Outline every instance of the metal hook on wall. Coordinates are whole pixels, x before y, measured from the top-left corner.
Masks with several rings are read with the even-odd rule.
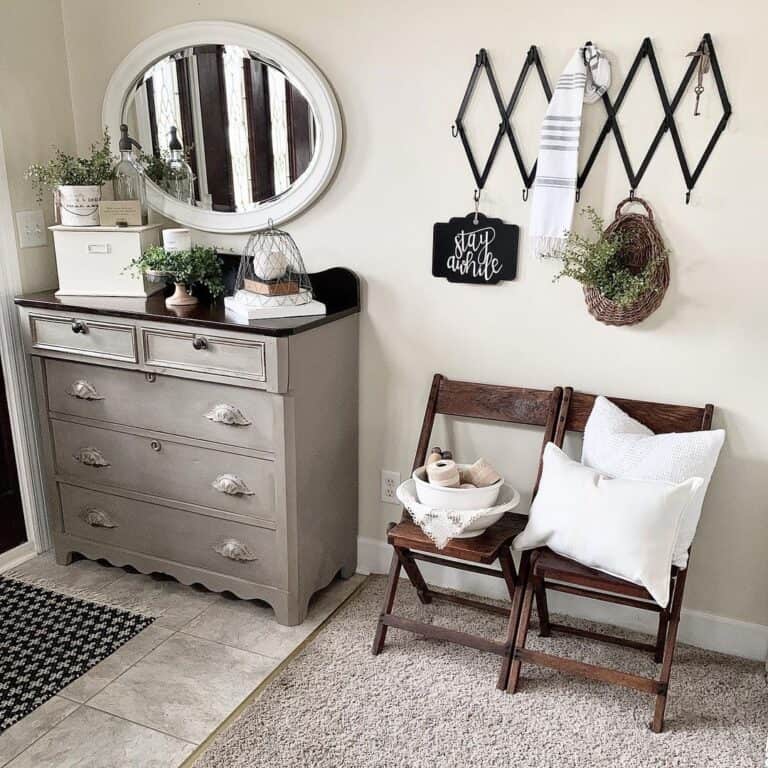
[[[478,187],[474,192],[473,196],[474,204],[474,213],[473,224],[476,225],[479,223],[478,213],[479,215],[479,204],[481,191]]]
[[[685,196],[685,200],[686,206],[690,204],[691,195],[691,191],[689,188],[686,192]]]
[[[575,196],[575,200],[577,204],[580,200],[580,188],[577,188],[576,191]]]
[[[631,188],[629,194],[629,199],[630,201],[634,201],[635,197],[635,189],[633,188]]]
[[[522,198],[523,202],[527,202],[529,195],[529,188],[525,187],[522,191]]]
[[[458,128],[455,122],[451,126],[451,133],[453,138],[457,138],[458,136]]]

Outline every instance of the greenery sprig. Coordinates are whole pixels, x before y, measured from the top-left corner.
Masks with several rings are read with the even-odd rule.
[[[216,253],[215,248],[196,245],[189,250],[168,252],[161,245],[154,245],[147,248],[141,256],[134,258],[126,268],[134,274],[142,274],[148,272],[165,273],[175,282],[189,285],[198,284],[205,286],[214,298],[224,293],[221,260]]]
[[[42,202],[44,190],[64,186],[100,186],[113,178],[115,158],[111,155],[110,137],[106,128],[100,143],[91,144],[89,157],[80,157],[63,152],[60,148],[54,148],[55,152],[53,159],[44,164],[32,164],[27,170],[25,176],[35,186],[38,202]]]
[[[625,237],[620,232],[605,234],[603,220],[591,206],[579,212],[589,219],[595,239],[580,235],[572,231],[568,232],[563,250],[549,255],[560,259],[563,265],[561,270],[554,278],[555,282],[565,276],[571,278],[586,286],[595,288],[604,296],[622,307],[630,305],[650,291],[657,290],[653,278],[658,263],[664,254],[649,260],[640,272],[632,272],[622,255],[622,250],[627,244]]]
[[[171,155],[169,150],[163,148],[158,155],[149,153],[139,150],[136,154],[137,160],[143,169],[145,176],[162,188],[164,183],[168,176],[168,165]],[[190,145],[184,149],[183,156],[186,162],[190,163],[194,146]]]

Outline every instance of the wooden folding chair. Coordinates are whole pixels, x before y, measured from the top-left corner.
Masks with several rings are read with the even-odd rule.
[[[515,635],[530,558],[526,552],[518,577],[511,552],[511,541],[526,526],[527,516],[510,512],[478,537],[451,540],[444,549],[438,550],[426,534],[411,519],[404,509],[400,524],[391,523],[387,539],[394,549],[382,612],[379,618],[372,649],[374,655],[381,653],[389,626],[501,655],[503,662],[497,684],[503,690],[509,674]],[[424,464],[436,414],[543,427],[544,432],[534,493],[538,486],[544,447],[554,436],[562,389],[558,387],[551,391],[487,385],[449,380],[437,373],[433,380],[414,461],[414,469]],[[427,604],[437,599],[508,616],[507,636],[503,643],[467,633],[405,618],[391,612],[402,568],[415,588],[421,602]],[[457,569],[504,579],[512,605],[507,609],[467,598],[432,591],[425,582],[416,561],[423,561]],[[497,559],[502,571],[489,568]]]
[[[662,610],[643,587],[577,563],[545,548],[532,555],[530,577],[527,584],[517,633],[516,646],[508,684],[508,691],[513,693],[517,691],[522,661],[649,693],[656,695],[655,711],[650,727],[656,733],[662,732],[670,677],[687,571],[673,566],[669,604]],[[550,622],[546,598],[546,589],[659,613],[656,643],[644,643]],[[649,678],[528,649],[525,645],[534,595],[537,603],[541,637],[547,637],[554,631],[602,641],[652,653],[655,661],[662,664],[658,678]],[[707,430],[711,428],[713,405],[701,408],[610,398],[621,409],[657,433]],[[567,431],[583,432],[596,396],[564,389],[554,443],[561,448]]]

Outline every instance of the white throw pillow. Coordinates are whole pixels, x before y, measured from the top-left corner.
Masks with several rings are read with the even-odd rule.
[[[669,597],[672,557],[682,518],[703,482],[700,478],[691,478],[680,484],[610,478],[571,459],[552,443],[545,447],[540,487],[531,508],[527,527],[514,539],[515,549],[528,549],[543,546],[588,566],[643,586],[660,606],[666,607]]]
[[[688,551],[695,535],[707,489],[725,438],[723,429],[683,433],[655,434],[643,424],[628,415],[605,397],[598,396],[585,428],[581,462],[605,475],[628,479],[665,481],[679,483],[691,477],[700,477],[704,481],[683,519],[673,558],[674,565],[685,569],[688,562]]]

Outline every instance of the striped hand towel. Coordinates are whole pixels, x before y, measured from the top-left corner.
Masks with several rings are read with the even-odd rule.
[[[583,48],[578,48],[559,78],[542,125],[532,208],[530,236],[534,252],[539,255],[557,255],[564,245],[566,236],[572,225],[578,169],[578,154],[583,104],[597,101],[610,86],[610,63],[597,47],[589,44]]]

